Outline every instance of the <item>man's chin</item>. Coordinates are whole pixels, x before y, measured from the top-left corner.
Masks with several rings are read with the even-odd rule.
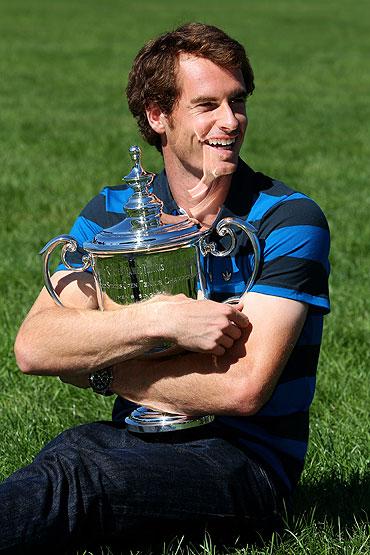
[[[238,163],[237,160],[233,160],[235,161],[223,161],[219,163],[215,169],[214,173],[215,177],[220,177],[232,174],[236,171]]]

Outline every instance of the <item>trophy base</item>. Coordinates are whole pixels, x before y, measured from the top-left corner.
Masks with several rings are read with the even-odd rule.
[[[196,417],[192,417],[184,415],[164,413],[144,407],[137,407],[129,416],[125,418],[125,422],[129,431],[137,433],[153,433],[168,432],[192,428],[207,424],[214,420],[214,415],[207,415]]]

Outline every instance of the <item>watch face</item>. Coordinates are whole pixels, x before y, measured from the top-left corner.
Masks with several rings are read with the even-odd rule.
[[[89,381],[90,385],[94,392],[104,395],[110,395],[113,393],[109,389],[113,379],[112,369],[108,368],[110,369],[106,369],[99,371],[95,372],[89,375]]]

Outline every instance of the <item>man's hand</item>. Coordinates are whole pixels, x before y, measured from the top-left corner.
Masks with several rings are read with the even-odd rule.
[[[218,356],[223,355],[227,349],[231,348],[236,340],[242,336],[242,329],[248,328],[249,324],[248,316],[241,312],[244,304],[231,305],[223,304],[208,300],[196,300],[190,299],[183,294],[171,296],[160,295],[147,302],[153,304],[152,308],[157,311],[158,331],[164,338],[173,342],[178,346],[190,351],[211,354]]]

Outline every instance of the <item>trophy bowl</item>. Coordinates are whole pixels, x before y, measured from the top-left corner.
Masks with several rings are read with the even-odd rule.
[[[146,172],[141,165],[141,152],[139,147],[133,145],[129,150],[133,164],[132,170],[122,181],[134,191],[123,208],[123,220],[114,226],[103,230],[94,237],[92,241],[83,243],[84,254],[81,268],[72,267],[66,258],[67,253],[77,251],[77,241],[70,235],[61,235],[48,242],[40,253],[44,258],[43,270],[46,289],[58,305],[62,303],[51,282],[50,267],[50,255],[58,245],[62,245],[61,260],[69,270],[76,272],[91,270],[95,280],[99,309],[107,310],[112,300],[121,306],[148,299],[158,294],[184,294],[190,298],[197,299],[200,293],[203,298],[209,298],[210,290],[205,261],[208,256],[228,256],[236,247],[235,227],[243,231],[252,245],[254,256],[254,266],[245,289],[249,290],[255,281],[260,261],[260,248],[254,227],[238,218],[223,218],[214,228],[204,231],[188,219],[177,223],[166,224],[162,222],[162,203],[149,189],[155,174]],[[190,416],[165,413],[144,407],[137,407],[125,421],[130,431],[141,433],[163,432],[185,429],[209,423],[215,418],[211,415]],[[222,237],[228,235],[230,239],[228,247],[220,252],[210,238],[213,232]],[[160,350],[165,351],[170,345],[164,345]]]

